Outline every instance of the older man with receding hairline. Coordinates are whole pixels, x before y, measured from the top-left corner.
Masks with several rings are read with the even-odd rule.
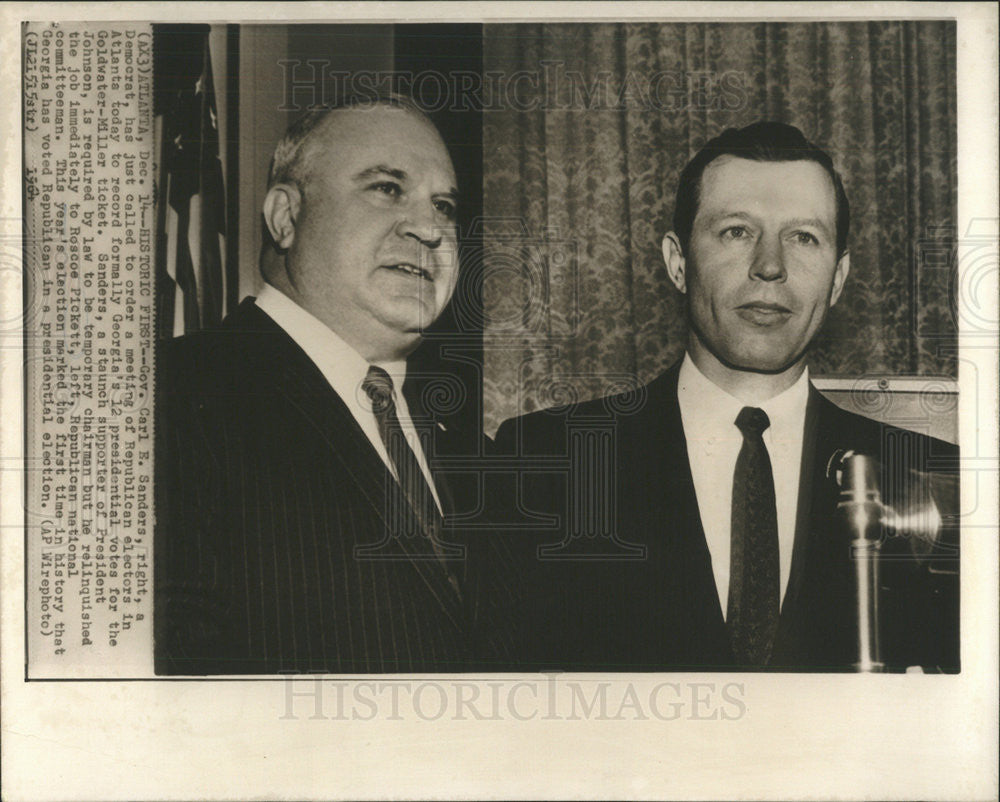
[[[159,352],[157,423],[156,666],[160,674],[459,671],[472,666],[472,596],[463,547],[447,542],[443,525],[451,503],[446,478],[433,469],[434,444],[446,425],[411,410],[403,393],[407,358],[452,297],[458,274],[456,235],[457,184],[450,156],[435,126],[412,102],[397,97],[313,111],[292,126],[275,150],[263,212],[271,247],[263,262],[264,288],[234,311],[218,329],[166,342]]]

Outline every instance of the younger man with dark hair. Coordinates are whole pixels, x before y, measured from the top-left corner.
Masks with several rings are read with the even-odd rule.
[[[564,522],[580,517],[564,500],[613,511],[614,544],[599,537],[560,551],[557,536],[524,532],[518,537],[527,590],[523,621],[529,665],[570,670],[850,670],[858,658],[854,568],[849,539],[833,525],[838,491],[826,471],[835,452],[851,450],[877,457],[888,476],[898,477],[910,470],[954,470],[957,453],[952,445],[845,412],[822,397],[808,381],[807,350],[842,291],[849,271],[847,197],[830,158],[790,125],[763,122],[723,132],[694,157],[680,178],[673,231],[663,238],[663,254],[670,279],[686,297],[689,331],[685,357],[669,371],[634,393],[536,413],[505,423],[496,434],[499,453],[523,455],[521,510],[547,513]],[[917,562],[904,539],[884,544],[880,617],[884,659],[890,669],[958,670],[957,559]],[[614,443],[601,465],[569,443],[589,423],[608,432]],[[563,476],[535,459],[583,453]],[[615,479],[580,497],[572,489],[601,474]],[[889,483],[883,490],[888,504],[896,500]]]

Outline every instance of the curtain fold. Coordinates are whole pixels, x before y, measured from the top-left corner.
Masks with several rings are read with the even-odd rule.
[[[765,118],[797,124],[810,140],[832,153],[852,203],[851,277],[811,356],[814,372],[824,375],[956,375],[956,322],[951,300],[954,264],[939,257],[953,248],[956,195],[955,25],[950,22],[914,22],[486,25],[483,69],[507,89],[484,113],[484,198],[485,426],[491,433],[502,420],[525,411],[598,395],[652,379],[681,355],[686,334],[682,300],[667,278],[659,246],[670,227],[677,179],[685,163],[712,135]]]

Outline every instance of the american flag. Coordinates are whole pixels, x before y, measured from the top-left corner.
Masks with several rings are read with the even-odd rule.
[[[226,313],[226,196],[220,152],[219,122],[210,48],[210,26],[204,25],[154,26],[156,122],[161,144],[157,260],[160,337],[175,336],[217,324]]]

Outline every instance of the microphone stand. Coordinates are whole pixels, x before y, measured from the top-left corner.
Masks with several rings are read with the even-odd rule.
[[[885,666],[880,658],[878,621],[879,557],[882,540],[885,508],[882,502],[879,484],[879,467],[875,458],[850,451],[838,451],[831,457],[827,473],[831,478],[835,478],[840,489],[835,515],[841,531],[848,533],[855,567],[855,591],[857,620],[858,656],[855,670],[862,673],[881,673]]]

